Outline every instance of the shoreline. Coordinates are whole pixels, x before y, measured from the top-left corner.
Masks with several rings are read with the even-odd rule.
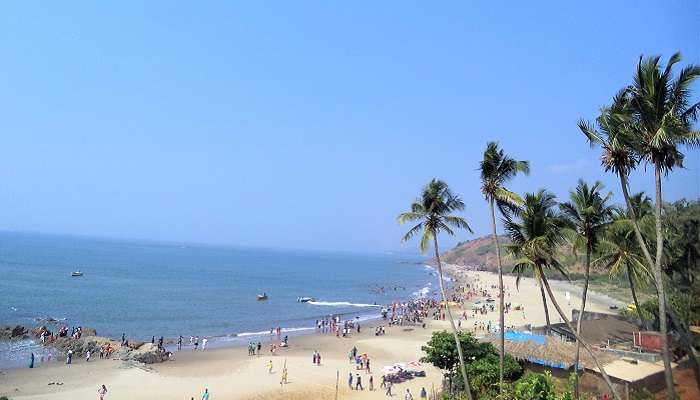
[[[336,313],[318,314],[310,318],[298,318],[285,320],[280,324],[274,324],[270,329],[275,329],[279,326],[282,330],[282,336],[287,335],[291,338],[317,334],[319,333],[314,325],[313,319],[320,320],[334,316],[338,316],[345,320],[357,321],[374,328],[382,319],[381,310],[389,308],[391,304],[368,304],[345,301],[336,302],[318,301],[311,304],[331,307],[335,306],[358,307],[358,312],[348,311]],[[35,352],[37,356],[37,361],[40,365],[50,363],[44,361],[44,357],[51,353],[51,364],[59,363],[65,360],[65,355],[60,353],[54,347],[40,345],[37,338],[31,337],[23,339],[13,339],[0,342],[0,346],[15,343],[24,343],[24,356],[16,360],[0,357],[0,371],[23,368],[28,362],[30,352]],[[208,341],[207,346],[212,349],[245,347],[249,341],[270,342],[270,330],[248,331],[211,335],[199,335],[200,340],[206,337]],[[437,279],[436,268],[424,262],[410,262],[411,266],[430,270],[430,278],[421,289],[412,292],[404,287],[405,292],[391,302],[405,302],[420,298],[439,298],[439,292],[433,284]],[[175,354],[179,352],[176,348],[178,337],[164,338],[164,347]],[[97,338],[114,342],[121,342],[120,338],[99,335],[99,331]],[[51,329],[56,330],[63,325],[69,326],[63,321],[53,324],[45,324]],[[446,282],[448,289],[455,278],[445,273]],[[183,351],[189,347],[189,337],[183,336]],[[126,337],[130,341],[141,342],[140,337]],[[30,331],[35,327],[24,326]],[[309,322],[309,326],[299,326]],[[142,341],[148,343],[147,337]],[[293,324],[297,320],[301,324]],[[290,326],[283,326],[286,322]]]
[[[58,363],[31,370],[27,368],[16,368],[0,372],[0,395],[6,395],[14,400],[38,400],[51,399],[67,400],[94,399],[98,385],[106,384],[110,391],[110,397],[137,400],[155,398],[199,398],[205,387],[218,399],[251,399],[260,400],[297,399],[334,399],[337,375],[340,382],[339,399],[376,399],[385,398],[383,390],[361,391],[349,390],[346,380],[349,373],[361,373],[365,381],[372,375],[378,390],[382,366],[418,361],[423,355],[421,348],[435,331],[449,330],[449,321],[436,320],[428,316],[425,329],[419,324],[391,325],[381,320],[364,323],[360,335],[354,332],[347,338],[314,331],[290,338],[289,348],[282,348],[273,356],[268,350],[270,340],[264,342],[262,356],[247,356],[244,346],[209,348],[204,351],[192,351],[189,347],[175,353],[173,361],[146,365],[128,365],[111,359],[86,362],[82,359],[70,366]],[[504,277],[509,301],[521,303],[525,311],[506,313],[506,325],[520,326],[524,322],[535,325],[544,320],[538,288],[532,279],[522,279],[519,290],[514,287],[514,277]],[[473,296],[460,307],[452,308],[456,318],[461,312],[468,317],[460,320],[461,330],[473,332],[477,337],[486,335],[484,324],[498,320],[497,311],[484,314],[472,313],[474,303],[481,296]],[[497,274],[467,270],[463,267],[451,266],[445,269],[449,274],[451,288],[468,284],[473,288],[488,289],[497,279]],[[423,386],[430,392],[433,387],[439,388],[443,374],[431,365],[424,363],[421,367],[428,375],[396,385],[394,394],[402,394],[408,387],[415,396]],[[373,374],[355,370],[355,365],[348,363],[348,350],[354,346],[372,359]],[[553,284],[556,297],[567,313],[580,299],[572,293],[570,304],[564,301],[564,288]],[[589,292],[590,311],[602,310],[607,300],[593,292]],[[280,385],[281,368],[285,362],[289,370],[290,384]],[[311,354],[317,350],[324,356],[321,366],[311,364]],[[385,325],[386,335],[375,336],[373,326]],[[275,371],[268,373],[266,365],[272,359]],[[552,323],[558,322],[553,313]],[[278,340],[275,334],[272,341]]]

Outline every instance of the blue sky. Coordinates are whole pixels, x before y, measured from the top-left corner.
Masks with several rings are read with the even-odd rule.
[[[0,229],[257,246],[368,251],[417,247],[398,243],[403,229],[394,221],[431,177],[443,178],[466,200],[466,213],[478,236],[489,233],[488,210],[479,192],[477,166],[487,140],[497,140],[514,157],[531,160],[532,175],[515,180],[510,188],[520,192],[546,187],[563,197],[579,178],[603,180],[617,194],[616,180],[598,167],[598,151],[589,150],[575,123],[580,117],[591,119],[619,88],[630,82],[638,55],[683,53],[685,63],[700,63],[700,6],[694,1],[652,2],[442,2],[438,5],[415,2],[187,2],[123,2],[16,2],[4,5],[0,21],[0,136]],[[666,199],[699,197],[698,150],[687,152],[687,170],[672,174],[665,184]],[[653,189],[651,171],[633,176],[633,191]]]

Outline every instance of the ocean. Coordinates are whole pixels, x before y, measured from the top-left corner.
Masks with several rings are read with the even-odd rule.
[[[54,318],[69,327],[80,326],[95,328],[100,336],[120,338],[123,332],[127,337],[146,341],[153,337],[208,336],[213,344],[242,344],[269,333],[270,328],[280,326],[287,332],[294,334],[312,331],[315,320],[331,314],[354,318],[368,319],[378,317],[382,305],[421,295],[432,295],[438,286],[435,272],[422,263],[423,257],[407,255],[372,254],[195,245],[51,235],[0,232],[0,325],[22,325],[30,327],[41,325],[41,319]],[[0,342],[0,367],[25,365],[29,352],[38,350],[30,341]],[[313,297],[316,301],[302,304],[296,300],[303,296]],[[270,298],[266,301],[258,301],[255,296],[264,291]],[[71,271],[83,271],[82,277],[71,277]]]

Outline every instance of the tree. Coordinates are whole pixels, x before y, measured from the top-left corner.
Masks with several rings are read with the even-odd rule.
[[[469,382],[473,391],[483,394],[493,394],[495,387],[499,385],[498,353],[492,344],[479,342],[470,332],[459,332],[459,337],[462,353],[466,359],[472,360],[467,367]],[[433,332],[429,342],[421,348],[426,354],[420,361],[430,363],[440,369],[445,370],[458,386],[464,387],[464,382],[460,379],[461,375],[455,373],[459,363],[458,352],[451,333],[445,331]],[[505,359],[505,375],[507,379],[512,380],[517,379],[522,372],[522,368],[512,356],[508,355]]]
[[[517,213],[517,220],[508,218],[505,222],[505,228],[509,235],[512,243],[506,247],[515,260],[514,271],[518,273],[516,281],[518,283],[523,272],[529,269],[533,270],[535,276],[547,293],[552,304],[577,341],[584,347],[594,361],[597,367],[614,396],[617,400],[621,400],[609,377],[593,352],[589,344],[581,338],[577,331],[573,328],[569,320],[557,302],[544,272],[545,268],[554,268],[564,273],[563,269],[554,255],[558,246],[564,243],[564,228],[569,224],[556,210],[555,196],[543,189],[538,192],[525,194],[524,205]]]
[[[642,160],[654,166],[654,178],[656,193],[655,205],[656,237],[656,252],[652,269],[659,299],[659,312],[661,341],[668,395],[670,399],[676,398],[673,383],[671,363],[667,339],[666,296],[662,271],[663,246],[662,207],[663,203],[661,179],[662,173],[666,175],[675,168],[683,166],[684,154],[678,149],[683,145],[700,146],[700,134],[693,130],[693,124],[697,119],[700,102],[690,105],[691,85],[700,75],[700,66],[689,65],[682,69],[674,80],[673,66],[681,60],[680,53],[674,53],[664,68],[660,64],[660,57],[640,57],[634,79],[634,83],[627,89],[630,94],[630,105],[634,121],[632,128],[633,135],[631,145]]]
[[[620,210],[615,213],[613,224],[608,227],[598,248],[598,257],[593,263],[609,271],[610,277],[625,275],[628,279],[637,314],[645,329],[652,330],[644,315],[636,294],[636,289],[645,286],[649,283],[650,272],[646,265],[638,243],[635,237],[632,225],[627,213]],[[647,202],[651,200],[647,197]]]
[[[560,204],[560,208],[564,217],[568,220],[573,232],[572,239],[572,247],[575,251],[583,247],[585,251],[585,277],[579,317],[576,326],[577,335],[581,333],[581,323],[585,309],[590,276],[591,256],[597,248],[604,229],[611,221],[613,209],[608,203],[613,193],[602,194],[603,184],[597,181],[590,186],[583,180],[579,180],[576,189],[570,192],[570,201]],[[574,365],[578,367],[580,356],[580,344],[577,340]],[[576,373],[575,396],[579,397],[578,377]]]
[[[517,194],[505,189],[504,184],[513,178],[520,172],[529,175],[529,163],[525,161],[518,161],[505,154],[498,146],[498,142],[489,142],[484,153],[480,166],[481,182],[482,180],[481,190],[490,208],[493,241],[496,248],[499,282],[499,324],[500,330],[499,383],[503,385],[505,347],[504,336],[505,332],[504,313],[504,292],[501,254],[498,239],[494,206],[498,207],[502,215],[506,216],[510,214],[515,206],[522,204],[522,200]]]
[[[543,374],[534,373],[526,375],[515,384],[514,396],[516,400],[556,400],[553,379],[550,372],[547,371]]]
[[[420,243],[420,249],[424,254],[429,248],[432,240],[438,269],[440,291],[447,313],[459,358],[459,365],[465,386],[469,389],[469,383],[457,329],[453,319],[445,289],[443,271],[439,253],[438,236],[442,231],[453,237],[454,233],[451,227],[463,229],[473,232],[465,219],[451,214],[464,209],[464,203],[457,195],[453,194],[446,183],[437,179],[432,179],[423,189],[420,198],[411,204],[411,211],[402,213],[397,217],[400,224],[412,221],[420,221],[403,236],[402,241],[407,241],[422,231]],[[467,388],[466,393],[469,400],[471,400],[471,393]]]

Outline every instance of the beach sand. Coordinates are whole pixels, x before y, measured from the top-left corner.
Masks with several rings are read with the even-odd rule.
[[[205,388],[209,388],[211,399],[334,399],[337,373],[339,373],[339,399],[374,399],[385,398],[384,391],[379,388],[382,367],[399,362],[405,363],[417,360],[422,356],[421,346],[428,341],[433,331],[449,329],[449,322],[427,319],[427,326],[386,326],[386,336],[376,336],[368,323],[360,334],[354,333],[350,338],[338,338],[330,334],[314,334],[290,338],[290,348],[279,350],[276,356],[269,356],[269,341],[263,342],[263,355],[248,357],[246,348],[220,348],[194,352],[186,350],[176,352],[173,361],[141,367],[125,367],[121,361],[107,360],[79,361],[69,366],[59,362],[33,369],[13,369],[0,372],[0,395],[5,395],[12,399],[51,399],[66,400],[97,399],[98,385],[105,384],[109,391],[105,399],[200,399]],[[525,319],[520,311],[506,313],[506,325],[544,324],[544,316],[539,289],[532,278],[523,279],[516,291],[514,277],[505,276],[507,301],[525,306]],[[408,387],[417,399],[422,386],[430,393],[433,386],[438,390],[442,377],[441,372],[430,365],[422,364],[427,375],[394,386],[394,394],[402,395]],[[497,284],[497,274],[467,271],[457,266],[446,266],[446,270],[462,284],[471,282],[484,288]],[[570,315],[571,309],[580,306],[579,288],[564,282],[551,282],[561,307]],[[374,377],[375,392],[368,391],[368,374],[348,362],[347,353],[354,346],[370,356]],[[587,310],[606,312],[614,301],[596,293],[590,293]],[[354,375],[359,372],[363,379],[364,391],[348,390],[347,379],[350,372]],[[498,311],[483,315],[476,315],[478,320],[497,323]],[[286,359],[289,384],[280,386],[281,371]],[[313,365],[311,359],[314,349],[322,354],[322,366]],[[464,330],[471,330],[474,321],[467,305],[468,320],[461,323]],[[550,306],[551,323],[560,322],[555,309]],[[272,358],[274,367],[272,375],[267,372],[267,363]],[[570,303],[565,300],[565,291],[571,292]],[[455,317],[462,312],[456,309]]]

